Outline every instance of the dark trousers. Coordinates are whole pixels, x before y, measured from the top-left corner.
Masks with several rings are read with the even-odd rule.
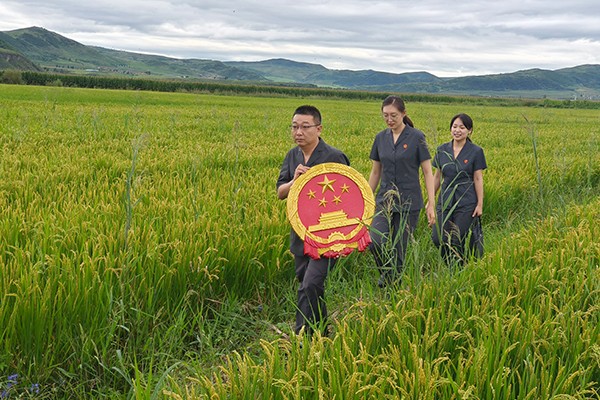
[[[439,247],[442,256],[446,263],[451,266],[464,264],[466,257],[465,241],[474,220],[472,216],[474,210],[470,208],[466,209],[455,209],[450,213],[437,211],[437,223],[432,227],[432,240],[435,246]],[[440,232],[440,226],[442,226],[442,230]]]
[[[387,213],[383,212],[376,213],[371,225],[370,234],[372,241],[370,248],[375,260],[377,266],[381,274],[402,272],[408,243],[409,236],[413,233],[417,226],[420,210]]]
[[[298,290],[296,318],[295,332],[298,334],[304,326],[306,333],[311,334],[319,324],[324,331],[327,317],[327,310],[324,295],[324,290],[325,280],[330,269],[335,265],[336,259],[321,258],[317,260],[313,259],[308,256],[295,256],[295,260],[296,276],[300,283]]]

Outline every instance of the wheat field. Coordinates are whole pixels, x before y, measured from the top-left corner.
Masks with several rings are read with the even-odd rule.
[[[275,183],[284,155],[293,144],[288,129],[294,108],[302,104],[315,104],[323,114],[323,139],[347,153],[353,167],[368,178],[372,139],[384,127],[378,101],[319,98],[221,96],[198,93],[164,93],[0,85],[0,394],[5,398],[110,398],[359,399],[372,398],[441,399],[588,399],[600,397],[600,115],[594,110],[477,105],[476,99],[462,104],[407,103],[407,113],[427,138],[431,151],[450,138],[448,124],[454,113],[467,112],[476,122],[472,140],[486,151],[484,220],[486,255],[459,271],[448,271],[432,243],[423,217],[409,249],[404,285],[384,292],[375,284],[377,275],[370,253],[354,254],[342,260],[328,279],[327,300],[333,315],[334,335],[309,339],[292,335],[296,286],[291,255],[287,252],[289,227],[283,202],[276,199]]]

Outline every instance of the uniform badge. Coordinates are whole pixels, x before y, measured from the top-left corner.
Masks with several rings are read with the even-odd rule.
[[[335,163],[323,163],[310,168],[307,172],[298,177],[290,189],[287,202],[287,215],[293,229],[304,242],[304,253],[314,259],[324,258],[335,258],[349,254],[354,250],[364,251],[371,242],[368,230],[375,208],[374,196],[365,178],[356,170],[343,164]]]

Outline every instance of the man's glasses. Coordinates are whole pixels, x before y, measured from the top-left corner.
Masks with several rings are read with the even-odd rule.
[[[316,124],[310,125],[307,124],[303,125],[290,125],[290,129],[293,131],[303,130],[304,131],[309,129],[310,128],[320,126],[320,124]]]

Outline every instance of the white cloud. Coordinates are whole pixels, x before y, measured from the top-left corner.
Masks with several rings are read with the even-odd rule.
[[[271,0],[230,2],[194,0],[181,1],[167,0],[99,0],[92,2],[65,0],[4,0],[0,6],[0,30],[9,30],[33,26],[40,26],[88,45],[186,58],[207,58],[221,60],[259,60],[282,57],[300,61],[318,63],[334,69],[370,69],[393,72],[427,71],[440,76],[452,76],[510,72],[531,68],[555,69],[589,63],[600,64],[600,4],[596,0],[552,1],[533,0],[496,2],[466,1],[455,4],[446,1],[426,0],[420,2],[351,0],[344,2],[310,0],[299,3],[280,2]]]

